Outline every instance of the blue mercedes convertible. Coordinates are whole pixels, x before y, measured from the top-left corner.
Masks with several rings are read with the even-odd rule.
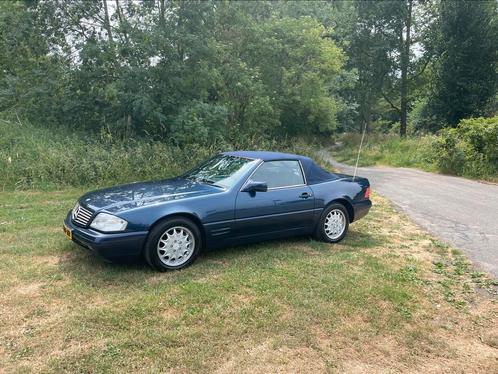
[[[159,181],[134,183],[90,192],[81,197],[65,219],[63,229],[67,237],[76,243],[95,252],[109,260],[125,257],[143,257],[154,268],[161,271],[183,268],[193,263],[203,249],[299,235],[314,235],[317,239],[332,243],[338,242],[344,238],[350,224],[366,215],[371,206],[369,181],[363,178],[328,172],[320,167],[310,158],[298,155],[270,152],[239,151],[218,154],[182,176]]]

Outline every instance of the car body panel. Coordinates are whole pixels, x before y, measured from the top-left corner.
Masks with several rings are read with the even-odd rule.
[[[90,250],[104,258],[111,260],[121,258],[136,258],[140,255],[149,231],[139,231],[105,234],[99,232],[90,228],[86,228],[80,227],[74,224],[71,219],[71,212],[69,212],[64,221],[65,226],[72,231],[72,240],[81,246]]]
[[[220,191],[216,193],[191,197],[190,196],[182,199],[166,201],[158,203],[152,207],[151,206],[137,207],[131,210],[124,211],[116,215],[124,219],[133,224],[133,228],[139,230],[148,229],[159,220],[167,216],[174,214],[181,214],[193,217],[204,224],[234,219],[234,199],[233,194],[228,191]]]
[[[296,231],[305,232],[310,231],[313,222],[314,206],[314,199],[312,190],[308,185],[274,189],[264,192],[238,192],[235,205],[235,231],[234,236],[237,238],[242,238],[250,236],[263,235],[274,232],[287,231]],[[300,197],[304,194],[307,194],[307,198]]]
[[[174,178],[159,181],[143,182],[127,184],[91,192],[84,195],[80,200],[83,205],[94,211],[101,210],[114,214],[118,214],[135,208],[146,207],[152,205],[157,205],[162,203],[200,196],[204,196],[220,192],[221,188],[195,182],[181,178]]]

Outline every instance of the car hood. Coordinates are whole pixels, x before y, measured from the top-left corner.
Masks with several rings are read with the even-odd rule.
[[[134,208],[157,204],[169,201],[185,199],[205,195],[223,192],[224,190],[218,187],[200,183],[181,178],[175,178],[166,180],[150,182],[142,182],[134,183],[107,188],[90,192],[81,197],[79,201],[82,205],[88,207],[94,211],[105,210],[112,213],[116,213]]]

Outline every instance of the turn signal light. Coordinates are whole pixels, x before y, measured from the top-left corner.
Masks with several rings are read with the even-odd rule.
[[[365,199],[369,199],[370,197],[371,192],[371,188],[369,185],[365,191]]]

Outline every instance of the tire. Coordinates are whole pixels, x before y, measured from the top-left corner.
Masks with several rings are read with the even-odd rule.
[[[349,215],[345,206],[339,203],[333,203],[326,207],[321,216],[316,229],[315,236],[318,240],[330,243],[336,243],[341,241],[347,234],[349,226]],[[337,226],[331,225],[329,223],[331,219],[337,222]],[[343,221],[341,227],[338,226],[339,220]]]
[[[200,253],[202,246],[202,236],[199,228],[194,222],[189,219],[181,217],[172,217],[161,222],[155,226],[150,232],[144,247],[144,256],[147,263],[153,268],[160,271],[175,270],[186,268],[194,262]]]

